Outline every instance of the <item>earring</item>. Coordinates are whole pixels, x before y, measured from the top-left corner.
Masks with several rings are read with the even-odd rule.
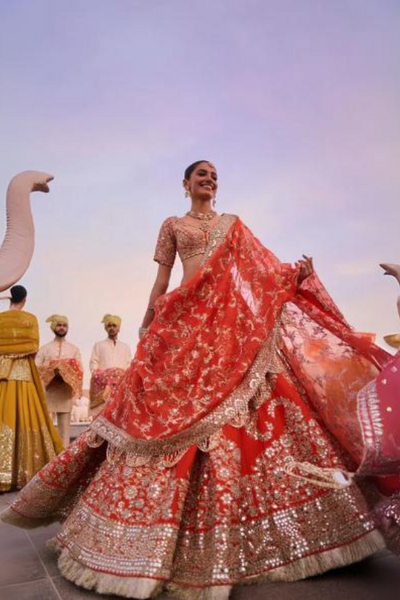
[[[212,202],[213,208],[215,208],[216,204],[216,196],[214,196]]]
[[[190,193],[189,190],[186,190],[184,195],[185,195],[186,198],[189,198],[190,197]]]

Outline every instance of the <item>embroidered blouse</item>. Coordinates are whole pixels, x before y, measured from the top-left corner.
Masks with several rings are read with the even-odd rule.
[[[160,230],[155,251],[154,260],[159,263],[168,266],[172,268],[177,252],[182,262],[194,256],[198,255],[205,254],[208,241],[208,237],[207,233],[177,217],[169,217],[163,223]]]

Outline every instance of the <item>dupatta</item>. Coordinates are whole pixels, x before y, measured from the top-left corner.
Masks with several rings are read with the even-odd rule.
[[[28,312],[20,310],[8,310],[0,313],[0,355],[19,355],[23,356],[37,352],[39,345],[39,336],[37,320],[35,316]]]
[[[48,364],[38,367],[38,371],[45,389],[53,382],[53,380],[59,377],[61,378],[61,384],[65,383],[69,386],[73,395],[78,397],[82,396],[83,371],[79,361],[75,358],[52,359]]]
[[[257,397],[267,401],[266,374],[280,372],[284,360],[304,387],[318,413],[330,431],[361,466],[364,459],[366,421],[361,418],[357,396],[360,390],[375,377],[391,356],[373,344],[369,337],[355,332],[348,325],[316,275],[312,275],[299,288],[297,284],[299,269],[280,261],[258,241],[237,216],[223,215],[211,235],[202,266],[191,280],[158,299],[155,305],[155,317],[143,339],[139,342],[136,354],[115,395],[91,427],[91,445],[97,445],[105,439],[115,451],[128,453],[133,464],[143,464],[152,457],[179,454],[195,443],[201,448],[209,447],[215,434],[227,423],[234,424],[247,412],[249,403]]]
[[[39,346],[39,335],[37,319],[33,314],[20,310],[8,310],[0,314],[0,381],[8,383],[9,377],[22,384],[33,385],[36,390],[44,421],[39,424],[45,427],[49,433],[54,451],[58,454],[63,450],[63,444],[53,424],[47,408],[45,393],[35,362],[34,358]],[[17,418],[18,428],[23,430],[26,425],[20,414]],[[17,363],[18,378],[12,376],[13,367]],[[29,411],[29,406],[24,406],[24,409]]]

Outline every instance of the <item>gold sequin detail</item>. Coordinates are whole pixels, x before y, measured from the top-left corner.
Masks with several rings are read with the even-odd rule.
[[[2,355],[0,358],[0,379],[11,381],[32,381],[31,369],[30,367],[29,360],[26,356],[18,357],[7,355]]]
[[[319,564],[332,549],[331,567],[342,564],[341,551],[346,555],[346,544],[352,544],[355,559],[373,551],[373,545],[363,540],[374,528],[374,523],[367,515],[367,507],[356,485],[340,490],[322,490],[308,482],[296,481],[285,474],[284,466],[299,440],[289,443],[287,432],[277,444],[272,444],[272,456],[266,449],[246,475],[242,473],[243,450],[225,434],[221,436],[219,445],[208,453],[196,451],[191,468],[184,477],[177,477],[176,467],[157,470],[147,465],[130,469],[122,459],[111,464],[104,461],[95,475],[88,490],[79,498],[57,538],[59,544],[69,552],[67,556],[93,571],[128,577],[151,577],[168,580],[184,585],[206,586],[227,584],[271,573],[290,564],[295,568],[297,561],[319,555]],[[54,489],[38,481],[20,493],[19,509],[24,515],[35,502],[29,490],[37,494],[36,504],[57,503]],[[301,420],[301,414],[295,411],[291,414],[301,439],[312,431]],[[300,447],[295,456],[300,456],[308,450]],[[58,503],[63,498],[60,490]],[[375,549],[381,547],[376,540]],[[310,436],[310,448],[314,440]],[[79,451],[76,444],[73,452]]]
[[[15,440],[15,432],[9,427],[3,424],[0,431],[0,450],[1,448],[0,457],[0,491],[6,491],[10,489],[12,482],[13,451]]]
[[[231,423],[239,428],[247,419],[248,404],[256,395],[259,387],[265,385],[265,379],[268,372],[276,373],[282,370],[282,365],[277,354],[279,346],[280,320],[277,319],[271,334],[260,350],[248,373],[240,385],[212,412],[191,427],[175,435],[165,439],[143,440],[135,439],[100,415],[90,427],[93,432],[105,439],[116,448],[129,454],[141,457],[147,457],[171,454],[184,449],[195,443],[201,444],[220,429],[225,423]]]
[[[178,252],[182,262],[197,255],[208,255],[209,241],[213,231],[221,231],[220,222],[224,225],[228,221],[232,222],[231,215],[221,215],[214,227],[205,231],[198,227],[190,224],[183,219],[176,217],[169,217],[163,223],[160,230],[155,251],[154,260],[159,263],[172,267],[175,260],[176,252]]]

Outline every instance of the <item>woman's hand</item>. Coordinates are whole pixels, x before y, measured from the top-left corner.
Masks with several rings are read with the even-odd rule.
[[[303,254],[303,259],[299,260],[295,264],[300,267],[299,271],[298,280],[298,285],[299,285],[314,272],[313,261],[312,257],[309,257]]]

